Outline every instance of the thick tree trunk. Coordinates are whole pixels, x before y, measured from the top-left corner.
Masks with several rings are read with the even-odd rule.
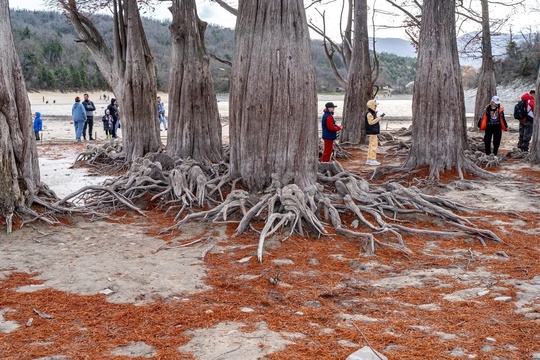
[[[540,111],[537,105],[535,105],[534,119],[533,126],[533,135],[531,141],[530,152],[529,156],[532,161],[540,162]],[[538,104],[540,100],[540,68],[537,77],[535,94],[535,104]]]
[[[455,0],[425,0],[423,4],[422,22],[420,32],[418,60],[413,95],[413,109],[411,150],[406,165],[408,167],[430,165],[430,177],[438,177],[441,170],[457,167],[460,169],[466,138],[466,126],[464,96],[456,41],[455,20]]]
[[[170,73],[169,106],[169,124],[167,150],[169,155],[175,155],[185,158],[190,157],[198,161],[215,163],[222,160],[222,135],[220,118],[209,66],[209,60],[204,41],[204,33],[207,25],[198,18],[195,0],[174,0],[171,9],[173,19],[170,27],[172,40],[172,57]]]
[[[0,214],[7,223],[7,232],[11,232],[11,218],[14,212],[23,207],[29,206],[32,202],[33,197],[39,191],[40,178],[37,151],[32,124],[32,114],[18,55],[15,49],[12,35],[8,0],[0,0],[0,60]]]
[[[159,134],[157,111],[157,88],[154,61],[144,31],[136,0],[125,0],[124,7],[126,22],[126,44],[125,67],[121,82],[122,90],[122,97],[118,99],[122,126],[123,147],[128,163],[150,152],[157,152],[162,145]]]
[[[497,94],[493,57],[492,52],[490,26],[488,0],[481,0],[482,10],[482,64],[479,76],[478,86],[476,96],[474,119],[473,118],[475,127],[478,120],[486,107],[490,102],[491,97]]]
[[[88,18],[83,15],[73,0],[57,0],[65,11],[80,39],[92,54],[102,74],[112,88],[119,105],[122,128],[123,142],[123,151],[128,162],[143,156],[147,153],[158,151],[162,146],[159,136],[159,129],[157,125],[156,80],[154,61],[145,35],[136,0],[113,0],[111,5],[113,9],[114,29],[113,42],[114,50],[110,49],[103,37]]]
[[[343,115],[343,129],[341,133],[340,142],[349,142],[353,144],[359,144],[364,137],[363,131],[364,127],[364,115],[367,110],[366,103],[373,95],[373,86],[372,82],[369,52],[367,20],[367,4],[366,0],[355,0],[354,7],[354,22],[355,26],[352,57],[349,69],[348,84],[345,96]]]
[[[282,184],[295,183],[302,188],[316,182],[318,158],[318,134],[317,99],[314,68],[312,62],[306,16],[302,0],[245,0],[240,2],[235,34],[235,48],[230,99],[230,136],[231,152],[230,167],[232,176],[241,176],[248,189],[253,191],[260,190],[272,182],[271,174]]]

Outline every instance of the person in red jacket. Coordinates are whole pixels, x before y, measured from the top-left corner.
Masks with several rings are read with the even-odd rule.
[[[525,152],[529,152],[529,143],[532,137],[533,131],[534,110],[535,102],[534,95],[535,97],[535,90],[530,90],[529,93],[525,93],[521,96],[521,100],[526,101],[527,114],[524,120],[520,120],[519,125],[519,138],[517,147],[521,150]]]
[[[337,137],[337,132],[341,130],[342,128],[336,124],[333,114],[336,107],[332,102],[325,103],[324,113],[322,117],[322,137],[324,144],[323,155],[322,153],[321,162],[329,162],[333,151],[333,145],[334,141]]]

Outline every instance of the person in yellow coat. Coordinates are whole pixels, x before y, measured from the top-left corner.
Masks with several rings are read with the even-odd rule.
[[[368,136],[369,142],[367,158],[366,165],[377,166],[382,164],[376,160],[376,152],[378,145],[378,135],[380,132],[380,120],[385,116],[384,112],[380,117],[377,114],[377,104],[376,100],[369,100],[367,103],[368,110],[365,115],[365,123],[366,135]]]

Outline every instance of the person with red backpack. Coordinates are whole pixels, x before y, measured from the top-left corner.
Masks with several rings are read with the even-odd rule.
[[[529,143],[532,137],[533,131],[534,110],[535,102],[534,95],[535,97],[535,90],[534,89],[526,93],[521,96],[521,100],[525,103],[526,114],[524,118],[519,119],[519,138],[517,146],[521,151],[525,152],[529,152]]]
[[[489,104],[485,109],[482,116],[479,121],[478,125],[479,129],[485,131],[484,140],[486,156],[491,154],[491,142],[493,138],[493,153],[496,157],[502,136],[502,131],[507,131],[508,128],[504,113],[504,108],[501,104],[500,98],[497,96],[493,96]]]

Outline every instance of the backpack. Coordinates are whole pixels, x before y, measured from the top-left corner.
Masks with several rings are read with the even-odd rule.
[[[527,105],[526,101],[522,100],[521,100],[515,105],[514,110],[514,118],[522,121],[525,120],[525,119],[527,115]]]

